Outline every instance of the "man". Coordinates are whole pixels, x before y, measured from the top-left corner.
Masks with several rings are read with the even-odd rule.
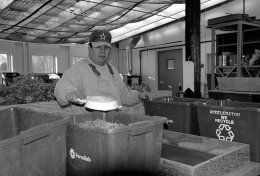
[[[143,93],[131,90],[125,85],[118,72],[113,66],[108,63],[109,58],[111,53],[111,39],[112,37],[109,31],[103,30],[96,30],[91,33],[89,44],[88,45],[89,57],[80,61],[73,65],[70,69],[66,70],[61,78],[57,83],[55,89],[54,94],[58,102],[63,108],[68,110],[74,114],[86,113],[86,109],[78,99],[85,99],[89,96],[95,96],[99,95],[103,92],[111,94],[117,100],[119,105],[133,105],[138,103],[147,96]]]

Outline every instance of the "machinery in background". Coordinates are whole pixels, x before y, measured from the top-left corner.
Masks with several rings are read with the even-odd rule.
[[[32,79],[37,79],[42,78],[45,83],[49,83],[53,81],[53,80],[57,80],[61,78],[62,77],[62,73],[34,73],[29,75],[32,75]],[[0,84],[8,85],[9,84],[13,82],[13,78],[20,76],[21,74],[17,72],[2,72],[0,76]]]
[[[7,85],[12,82],[13,82],[13,78],[21,75],[17,72],[4,72],[2,73],[1,74],[0,83],[3,84]]]
[[[130,75],[126,74],[124,75],[123,73],[122,77],[123,75],[123,80],[125,83],[127,85],[131,87],[132,86],[136,86],[137,84],[137,86],[141,85],[142,81],[142,77],[137,75]]]
[[[41,78],[41,80],[42,78],[44,82],[47,83],[53,82],[53,80],[57,80],[61,78],[62,77],[62,73],[34,73],[36,74],[32,74],[32,78],[37,79]]]

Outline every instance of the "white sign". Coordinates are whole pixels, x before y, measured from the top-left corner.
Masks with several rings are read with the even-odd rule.
[[[227,116],[222,116],[219,118],[215,118],[215,122],[217,123],[228,124],[234,125],[234,120],[231,120],[227,119]]]
[[[220,116],[215,118],[215,123],[218,123],[219,125],[217,129],[216,130],[216,134],[218,138],[218,139],[228,141],[232,141],[234,139],[235,135],[231,129],[232,129],[232,125],[236,124],[234,119],[228,119],[231,117],[236,117],[234,118],[240,117],[240,113],[236,112],[225,111],[215,110],[210,110],[210,114],[217,115],[219,115]],[[223,134],[223,133],[227,134],[225,137]]]
[[[70,157],[73,159],[78,159],[83,160],[87,162],[91,162],[91,158],[84,156],[80,155],[74,151],[75,150],[71,148],[70,151]]]
[[[220,124],[218,128],[217,130],[216,128],[216,134],[220,140],[228,141],[232,141],[235,136],[233,132],[232,130],[231,132],[231,127],[229,125],[225,124]],[[222,133],[224,130],[227,131],[228,136],[223,136]]]
[[[214,110],[210,110],[210,114],[223,115],[229,116],[240,117],[240,113],[234,112],[224,111]]]

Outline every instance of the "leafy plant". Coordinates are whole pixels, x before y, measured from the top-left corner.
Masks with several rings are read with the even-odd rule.
[[[48,83],[45,83],[43,79],[39,77],[33,75],[29,75],[25,76],[21,75],[12,79],[14,80],[7,85],[0,85],[0,105],[4,105],[19,104],[31,103],[43,101],[50,101],[55,100],[54,94],[54,90],[56,83],[56,81],[52,81]]]

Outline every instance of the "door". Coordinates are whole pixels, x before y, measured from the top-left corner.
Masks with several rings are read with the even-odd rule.
[[[182,84],[183,78],[183,50],[181,49],[175,49],[173,50],[159,51],[158,54],[158,90],[172,90],[172,94],[174,97],[179,90],[178,88],[180,82],[182,87],[183,86],[183,82]]]

